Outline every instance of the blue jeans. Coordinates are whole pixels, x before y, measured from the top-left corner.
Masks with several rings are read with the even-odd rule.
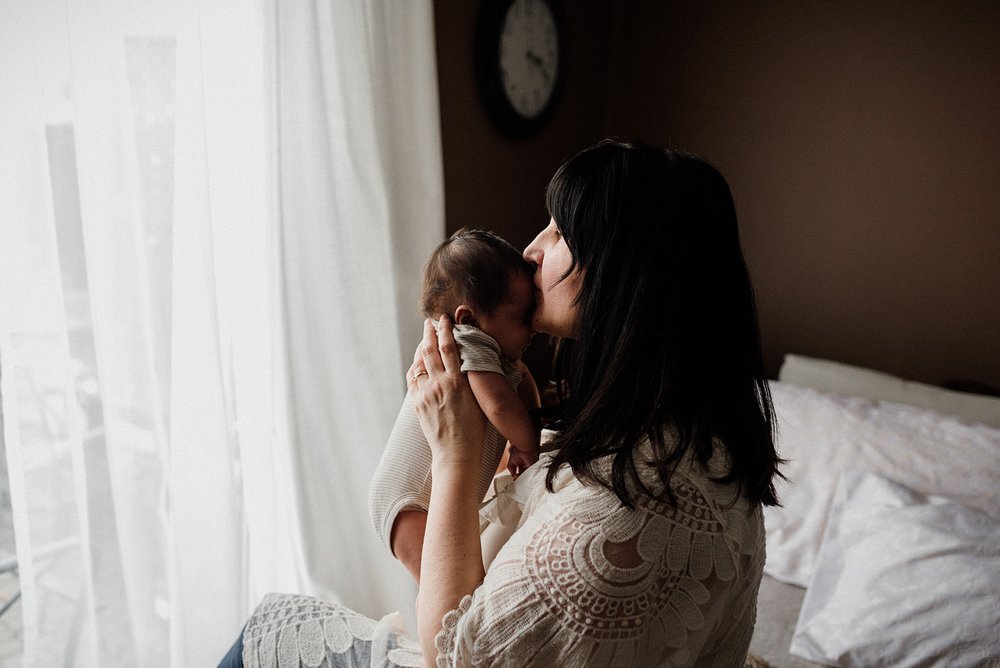
[[[243,668],[242,656],[243,646],[243,636],[244,628],[240,632],[236,641],[219,664],[217,668]]]

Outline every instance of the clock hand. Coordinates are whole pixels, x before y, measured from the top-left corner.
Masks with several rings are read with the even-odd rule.
[[[526,58],[533,64],[538,67],[543,78],[547,84],[551,81],[551,76],[549,72],[546,68],[543,59],[529,49],[525,54]]]

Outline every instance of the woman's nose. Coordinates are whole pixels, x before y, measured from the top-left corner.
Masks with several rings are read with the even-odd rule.
[[[536,266],[540,263],[541,255],[540,251],[539,238],[537,235],[536,237],[525,249],[523,253],[523,258],[528,262]]]

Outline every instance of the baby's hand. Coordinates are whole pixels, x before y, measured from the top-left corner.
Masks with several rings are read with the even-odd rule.
[[[538,451],[523,451],[516,449],[512,444],[509,449],[508,470],[515,479],[527,468],[534,464],[538,459]]]

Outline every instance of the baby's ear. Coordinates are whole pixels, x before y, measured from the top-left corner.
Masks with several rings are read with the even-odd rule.
[[[475,324],[475,320],[473,311],[471,307],[463,304],[456,308],[454,315],[454,322],[457,324]]]

